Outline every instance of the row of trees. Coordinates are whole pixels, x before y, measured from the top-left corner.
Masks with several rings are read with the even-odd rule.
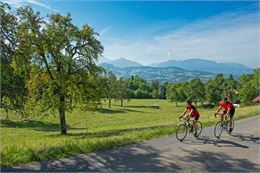
[[[203,104],[205,102],[215,105],[219,103],[224,96],[228,96],[231,101],[236,102],[240,101],[244,104],[247,105],[252,103],[252,99],[256,97],[260,93],[259,87],[260,69],[255,69],[252,74],[244,74],[237,80],[231,75],[225,77],[221,74],[216,75],[214,79],[207,81],[209,82],[204,83],[198,78],[189,81],[174,83],[165,83],[161,84],[157,81],[148,82],[145,80],[137,76],[126,79],[123,78],[117,79],[116,76],[111,73],[106,79],[108,84],[104,89],[108,94],[103,96],[103,98],[108,98],[109,102],[109,107],[111,107],[111,99],[121,100],[121,107],[124,99],[139,98],[148,98],[167,99],[177,104],[179,102],[183,102],[188,99],[190,99],[195,102],[195,104],[199,103]]]
[[[111,102],[113,99],[116,100],[120,100],[121,104],[121,106],[123,106],[123,102],[124,100],[128,100],[132,98],[148,98],[146,99],[153,98],[166,99],[166,88],[168,84],[168,83],[161,84],[157,81],[149,82],[137,76],[133,76],[130,78],[126,79],[121,77],[122,78],[117,79],[115,75],[113,73],[109,72],[103,78],[103,88],[102,97],[107,99],[108,101],[109,108],[111,108]]]
[[[228,96],[231,101],[236,102],[242,101],[240,102],[246,105],[252,103],[252,99],[254,99],[260,93],[259,87],[260,69],[256,69],[252,74],[245,74],[241,76],[238,80],[235,80],[231,74],[226,78],[221,74],[217,75],[214,79],[209,81],[205,83],[202,83],[199,78],[194,79],[189,82],[181,82],[173,84],[169,84],[167,87],[167,99],[177,102],[182,102],[187,99],[191,99],[196,103],[200,101],[202,105],[205,102],[211,103],[215,105],[220,102],[223,96]]]

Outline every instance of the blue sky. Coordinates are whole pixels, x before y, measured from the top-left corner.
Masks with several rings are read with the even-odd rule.
[[[50,1],[30,0],[2,0],[9,3],[15,8],[20,6],[29,4],[44,15],[48,13],[58,12],[63,14],[70,12],[76,25],[81,26],[86,23],[93,27],[100,35],[98,39],[101,40],[104,47],[104,52],[103,56],[110,59],[115,59],[123,57],[147,65],[172,59],[179,60],[194,58],[210,59],[219,62],[234,62],[243,64],[252,67],[260,67],[259,62],[259,41],[260,36],[259,13],[259,1],[221,1],[217,2],[211,1],[149,1],[141,1],[143,2],[133,1],[128,2],[122,1],[113,2],[107,1],[100,1],[54,0]]]

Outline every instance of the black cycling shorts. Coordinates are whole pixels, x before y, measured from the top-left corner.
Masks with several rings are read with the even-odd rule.
[[[194,118],[194,120],[198,121],[200,116],[195,116],[190,118]]]
[[[231,109],[230,113],[229,113],[231,118],[233,118],[235,113],[235,109]],[[225,110],[222,112],[225,114],[228,112]]]

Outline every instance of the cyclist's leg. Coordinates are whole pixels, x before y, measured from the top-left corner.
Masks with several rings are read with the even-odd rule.
[[[195,116],[193,120],[193,128],[195,131],[195,135],[197,135],[197,127],[198,129],[197,124],[198,119],[199,121],[199,116]]]
[[[194,122],[194,117],[191,116],[190,119],[192,122],[190,130],[190,132],[193,132],[194,128],[195,130],[195,126],[196,124]]]
[[[221,121],[223,121],[227,112],[225,109],[222,113],[221,117]]]
[[[231,133],[233,129],[233,119],[235,112],[235,110],[231,110],[230,114],[229,115],[229,122],[230,126],[229,133]]]

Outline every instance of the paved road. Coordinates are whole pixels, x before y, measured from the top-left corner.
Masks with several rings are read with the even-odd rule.
[[[182,143],[176,140],[175,136],[163,137],[147,141],[134,145],[101,152],[84,155],[83,154],[70,158],[57,160],[53,160],[46,162],[36,162],[3,170],[1,171],[27,171],[25,172],[39,171],[43,172],[47,171],[58,172],[56,171],[68,172],[76,171],[87,172],[113,172],[165,172],[163,171],[191,172],[260,172],[260,166],[260,115],[254,117],[237,121],[236,120],[235,129],[232,136],[228,136],[225,132],[222,138],[218,140],[213,137],[213,127],[205,129],[203,131],[200,138],[196,139],[191,135]]]

